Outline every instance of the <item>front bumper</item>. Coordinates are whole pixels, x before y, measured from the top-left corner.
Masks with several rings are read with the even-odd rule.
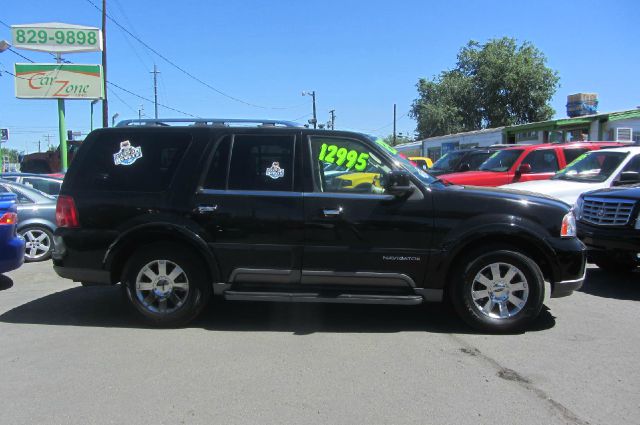
[[[578,236],[588,248],[590,257],[600,254],[605,253],[609,255],[619,253],[627,253],[635,255],[640,252],[640,231],[629,226],[619,227],[607,227],[590,225],[582,222],[577,222],[577,229]]]
[[[4,246],[0,252],[0,273],[2,273],[17,269],[24,263],[25,241],[21,236],[15,236],[9,240],[9,242]]]
[[[584,282],[586,275],[586,265],[585,265],[583,274],[580,278],[576,279],[557,282],[552,286],[551,298],[558,298],[567,296],[572,295],[573,291],[577,290],[581,288]]]

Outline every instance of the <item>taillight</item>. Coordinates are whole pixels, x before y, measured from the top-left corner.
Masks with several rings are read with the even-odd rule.
[[[57,200],[56,211],[56,222],[58,227],[63,227],[72,228],[79,227],[78,212],[74,201],[72,197],[68,196],[59,196]]]
[[[0,225],[13,225],[17,223],[18,218],[16,213],[11,212],[7,212],[0,217]]]

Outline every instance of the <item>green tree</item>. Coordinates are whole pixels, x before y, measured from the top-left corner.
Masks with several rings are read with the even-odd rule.
[[[430,137],[485,128],[520,124],[550,119],[555,112],[549,103],[558,86],[559,80],[558,73],[546,66],[546,56],[528,41],[519,45],[515,39],[505,37],[500,39],[493,39],[484,44],[472,40],[458,52],[456,69],[443,72],[432,80],[420,79],[417,85],[418,97],[412,104],[410,115],[418,121],[417,132],[420,138]]]

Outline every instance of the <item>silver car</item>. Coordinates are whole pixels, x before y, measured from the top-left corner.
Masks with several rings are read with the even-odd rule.
[[[56,208],[56,198],[33,188],[22,184],[0,179],[0,191],[7,191],[17,194],[18,224],[17,229],[18,233],[24,237],[26,243],[25,256],[25,261],[30,262],[43,261],[50,258],[53,247],[53,233],[56,228],[55,212]]]

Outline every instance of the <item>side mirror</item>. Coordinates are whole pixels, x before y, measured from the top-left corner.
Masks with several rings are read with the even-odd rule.
[[[408,171],[403,170],[393,170],[388,173],[384,175],[384,180],[382,185],[385,190],[385,192],[399,197],[409,194],[413,192],[414,188],[411,184],[411,182]]]
[[[459,172],[463,172],[470,171],[471,168],[469,163],[462,163],[459,168]]]
[[[518,168],[516,173],[521,175],[522,174],[526,174],[531,173],[532,170],[530,164],[524,163],[518,167]]]
[[[612,185],[616,186],[632,184],[640,183],[640,173],[633,171],[623,171],[620,175],[618,180],[614,181]]]

